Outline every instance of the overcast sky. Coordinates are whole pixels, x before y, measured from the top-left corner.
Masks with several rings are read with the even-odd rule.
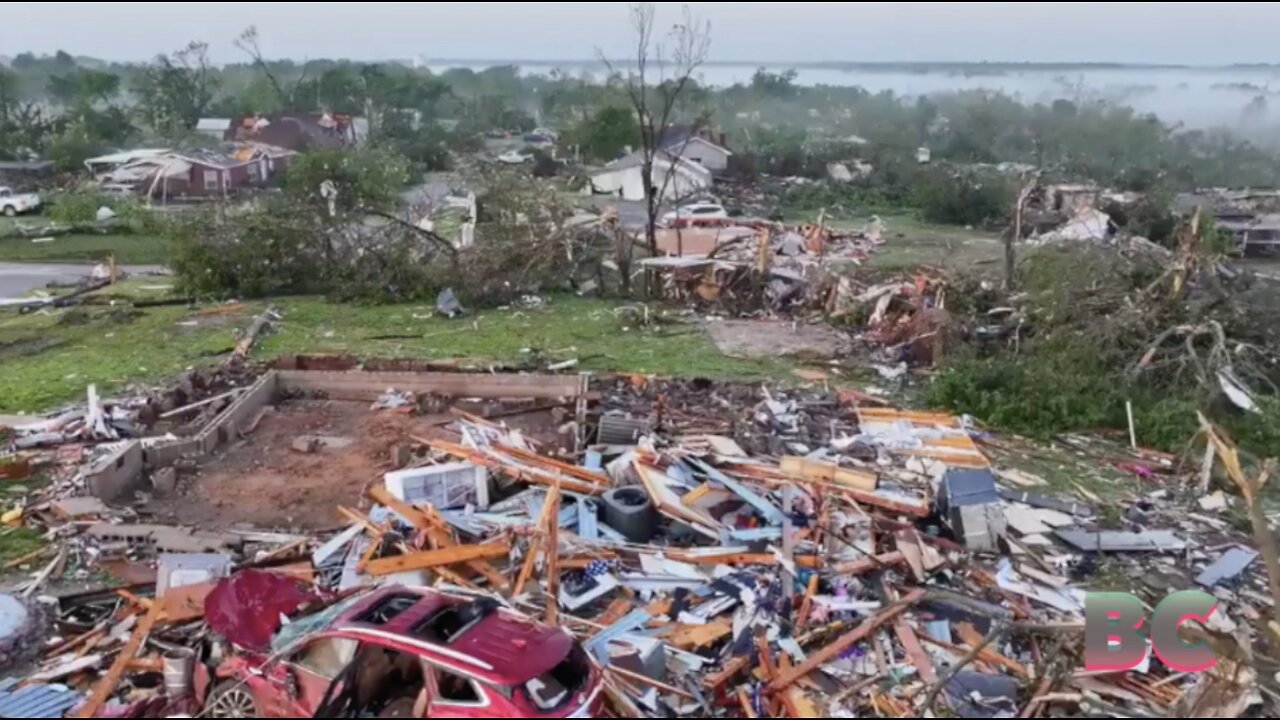
[[[1203,64],[1280,62],[1274,35],[1280,26],[1280,3],[752,3],[691,3],[695,11],[713,22],[712,60],[780,63],[791,61],[1094,61]],[[81,3],[2,2],[0,6],[0,55],[63,50],[115,60],[141,60],[198,39],[209,42],[218,61],[239,58],[231,40],[247,25],[257,25],[270,56],[296,58],[341,57],[370,60],[415,58],[589,60],[598,46],[611,55],[623,55],[627,47],[626,4],[610,2],[558,3],[285,3],[281,2]],[[679,3],[660,3],[660,24],[672,23],[679,15]]]

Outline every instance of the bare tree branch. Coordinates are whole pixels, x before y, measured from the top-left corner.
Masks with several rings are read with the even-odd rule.
[[[291,99],[286,93],[282,85],[265,60],[260,47],[260,37],[256,26],[248,26],[234,42],[235,46],[250,56],[257,68],[262,71],[283,104],[288,105]]]
[[[642,160],[642,174],[647,206],[647,222],[646,231],[651,253],[657,255],[656,229],[662,201],[682,160],[686,143],[679,146],[678,150],[669,152],[662,141],[672,122],[682,107],[695,73],[706,61],[711,44],[710,23],[697,20],[686,5],[682,22],[674,26],[667,37],[674,49],[671,57],[667,59],[663,44],[655,41],[656,5],[650,1],[630,5],[630,22],[635,34],[634,66],[623,76],[600,50],[596,52],[611,74],[624,78],[627,94],[639,124]],[[654,168],[660,159],[670,165],[660,188],[654,184]],[[651,68],[657,66],[657,80],[651,84]]]

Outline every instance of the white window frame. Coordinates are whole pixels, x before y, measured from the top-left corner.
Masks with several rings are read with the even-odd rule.
[[[218,170],[214,170],[204,169],[203,174],[204,188],[206,191],[219,189],[220,183],[220,177],[222,173]]]

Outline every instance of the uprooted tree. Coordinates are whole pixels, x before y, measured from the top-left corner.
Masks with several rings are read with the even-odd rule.
[[[625,85],[629,102],[639,124],[642,177],[646,199],[646,235],[651,254],[658,254],[656,230],[662,203],[676,174],[675,169],[683,159],[686,143],[677,143],[669,147],[665,141],[672,123],[686,115],[689,97],[696,84],[695,74],[707,59],[711,43],[710,22],[696,19],[686,5],[682,21],[672,28],[665,41],[655,33],[656,5],[646,1],[630,5],[630,20],[636,39],[634,63],[622,74],[602,52],[597,53],[613,75],[621,77]],[[660,182],[655,182],[655,167],[660,161],[669,165]],[[700,121],[692,117],[695,132]]]
[[[951,351],[930,390],[932,402],[974,414],[995,425],[1031,435],[1052,436],[1058,433],[1127,425],[1126,403],[1133,404],[1139,443],[1179,452],[1196,431],[1196,412],[1202,411],[1229,430],[1246,450],[1272,453],[1280,444],[1280,285],[1230,266],[1206,239],[1207,228],[1192,220],[1178,231],[1178,250],[1172,251],[1136,237],[1116,244],[1068,241],[1029,249],[1018,262],[1018,294],[999,291],[978,277],[966,278],[948,306],[968,340]]]

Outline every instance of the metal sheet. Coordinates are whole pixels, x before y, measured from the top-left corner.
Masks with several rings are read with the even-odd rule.
[[[1167,530],[1148,531],[1139,533],[1110,531],[1092,532],[1076,529],[1058,530],[1057,536],[1066,542],[1085,552],[1175,552],[1185,550],[1187,543],[1172,532]]]
[[[15,692],[0,693],[0,718],[59,718],[82,701],[83,696],[60,685],[34,685]]]
[[[627,634],[641,630],[648,624],[652,617],[646,610],[636,609],[613,625],[601,631],[585,643],[584,648],[596,657],[601,664],[607,666],[609,662],[607,649],[610,642]]]
[[[1201,573],[1196,580],[1198,584],[1210,589],[1222,582],[1234,579],[1248,569],[1259,557],[1259,552],[1241,547],[1231,549]]]

